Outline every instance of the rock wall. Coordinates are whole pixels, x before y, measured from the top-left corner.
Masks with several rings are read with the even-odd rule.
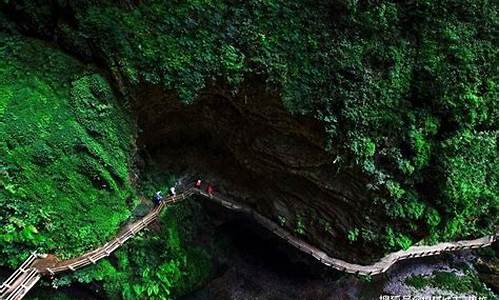
[[[148,154],[168,168],[175,169],[180,173],[188,172],[212,180],[216,188],[252,206],[261,213],[283,225],[291,232],[327,251],[331,255],[356,261],[360,259],[366,260],[381,254],[375,245],[361,245],[349,242],[346,238],[348,231],[356,227],[366,226],[369,218],[371,223],[379,217],[375,214],[369,215],[372,210],[368,210],[370,196],[365,187],[366,181],[356,169],[338,169],[334,163],[335,155],[324,150],[324,138],[320,124],[313,120],[291,115],[285,111],[277,95],[269,94],[259,87],[259,79],[253,79],[242,89],[230,95],[224,89],[213,88],[203,92],[195,103],[187,105],[177,100],[173,93],[154,87],[142,89],[135,96],[140,148],[145,149]]]

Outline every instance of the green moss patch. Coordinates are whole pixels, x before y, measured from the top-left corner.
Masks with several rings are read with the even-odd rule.
[[[31,250],[56,254],[62,257],[74,256],[103,243],[115,234],[121,222],[127,218],[135,197],[129,181],[129,158],[133,141],[132,125],[126,112],[120,109],[106,79],[90,68],[42,42],[0,33],[0,207],[0,260],[3,264],[7,262],[12,266],[18,263],[20,258]]]

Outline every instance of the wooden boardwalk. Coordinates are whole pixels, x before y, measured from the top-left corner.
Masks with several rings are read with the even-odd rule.
[[[360,275],[374,275],[384,273],[393,265],[399,261],[414,258],[438,255],[444,252],[448,252],[471,249],[476,249],[486,247],[498,240],[498,234],[487,236],[472,240],[466,240],[454,242],[446,242],[440,243],[430,246],[413,246],[406,250],[402,250],[388,254],[375,263],[368,265],[363,265],[351,263],[346,261],[328,256],[325,252],[290,234],[281,226],[256,212],[250,208],[244,205],[234,203],[217,195],[211,196],[199,190],[198,194],[202,195],[216,202],[229,209],[249,214],[260,224],[278,236],[285,240],[291,245],[303,252],[307,253],[315,258],[323,264],[327,266],[343,272]]]
[[[184,200],[194,194],[200,195],[215,202],[229,209],[251,215],[257,222],[301,251],[312,256],[324,265],[343,272],[361,275],[373,275],[386,272],[390,267],[398,261],[419,257],[431,256],[446,252],[485,247],[490,245],[498,239],[498,234],[487,236],[473,240],[440,243],[432,246],[413,246],[408,249],[390,253],[375,263],[368,265],[355,264],[329,256],[324,252],[292,235],[276,223],[259,214],[246,205],[239,204],[224,198],[220,195],[210,195],[198,189],[190,188],[175,196],[166,197],[162,203],[154,208],[145,216],[136,222],[127,225],[117,234],[115,238],[102,246],[73,259],[61,261],[55,259],[43,258],[33,254],[0,286],[0,300],[18,300],[23,298],[26,294],[38,281],[42,276],[55,274],[67,271],[74,271],[87,265],[94,264],[101,259],[107,257],[124,243],[155,220],[164,206]]]
[[[32,266],[33,262],[38,258],[38,254],[32,253],[26,260],[0,287],[0,299],[7,300],[22,299],[35,284],[40,280],[41,276],[37,269]]]

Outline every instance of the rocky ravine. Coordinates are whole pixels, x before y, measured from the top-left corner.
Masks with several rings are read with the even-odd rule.
[[[172,94],[155,87],[142,90],[137,95],[137,120],[139,128],[139,148],[146,149],[149,155],[171,168],[184,172],[188,170],[205,178],[213,178],[217,188],[250,205],[261,213],[277,222],[334,256],[356,261],[374,258],[381,254],[376,245],[358,245],[349,243],[346,238],[348,230],[367,224],[367,219],[374,223],[384,217],[376,214],[376,209],[369,210],[371,198],[365,186],[363,175],[355,169],[340,169],[333,163],[335,155],[325,152],[322,127],[314,120],[291,116],[285,111],[276,95],[266,93],[253,83],[232,96],[215,89],[204,91],[196,103],[189,105],[182,104]]]
[[[194,104],[187,105],[180,102],[173,91],[166,90],[159,85],[132,84],[127,81],[114,60],[111,53],[105,53],[92,45],[92,38],[81,44],[60,28],[78,26],[69,6],[60,7],[54,3],[55,14],[42,15],[44,20],[38,20],[18,5],[8,6],[9,14],[23,34],[48,40],[85,62],[101,65],[119,94],[135,116],[138,127],[138,149],[145,149],[152,158],[160,160],[170,169],[187,170],[205,177],[213,177],[219,189],[252,206],[259,212],[298,234],[304,239],[322,249],[330,255],[355,262],[368,262],[382,256],[382,248],[377,245],[349,243],[346,237],[349,230],[361,227],[371,227],[374,232],[383,232],[385,218],[371,201],[373,197],[366,187],[368,181],[358,168],[341,169],[334,162],[337,157],[336,147],[330,152],[325,151],[325,134],[323,125],[314,119],[291,115],[284,108],[279,94],[266,91],[263,78],[246,78],[238,91],[219,84],[215,84],[201,91]]]
[[[387,191],[380,190],[378,195],[367,188],[368,180],[358,167],[350,167],[349,161],[342,167],[335,163],[341,147],[335,144],[330,152],[325,151],[325,133],[322,124],[311,118],[290,115],[283,106],[280,93],[266,91],[263,78],[245,78],[237,91],[215,82],[208,82],[192,105],[181,104],[174,91],[162,89],[160,82],[156,85],[147,85],[139,77],[135,83],[126,82],[126,64],[111,51],[107,52],[100,48],[98,40],[79,31],[78,11],[83,8],[53,1],[51,6],[40,12],[15,3],[7,4],[4,10],[23,34],[47,40],[81,60],[101,67],[127,104],[132,103],[130,112],[135,114],[138,126],[138,146],[154,159],[161,161],[169,170],[178,169],[183,175],[187,171],[214,180],[217,189],[222,190],[293,232],[332,256],[359,263],[367,263],[383,256],[383,247],[380,243],[360,242],[349,242],[347,236],[350,229],[369,228],[373,234],[384,235],[388,219],[383,208],[374,203],[376,196],[387,196]],[[426,236],[426,222],[414,224],[417,228],[411,232],[415,241]],[[409,225],[404,220],[398,224],[394,221],[389,225],[396,230],[407,231]],[[124,8],[135,6],[133,1],[119,1]]]

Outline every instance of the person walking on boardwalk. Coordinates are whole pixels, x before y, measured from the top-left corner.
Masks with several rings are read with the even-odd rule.
[[[207,185],[206,191],[211,197],[214,191],[213,187],[210,183]]]
[[[154,201],[155,205],[159,205],[162,201],[163,199],[163,195],[162,197],[161,191],[157,191],[153,197],[153,203]]]
[[[175,197],[176,195],[175,187],[171,187],[170,189],[171,195]]]
[[[201,187],[202,182],[201,179],[198,179],[195,184],[195,188],[200,189]]]

